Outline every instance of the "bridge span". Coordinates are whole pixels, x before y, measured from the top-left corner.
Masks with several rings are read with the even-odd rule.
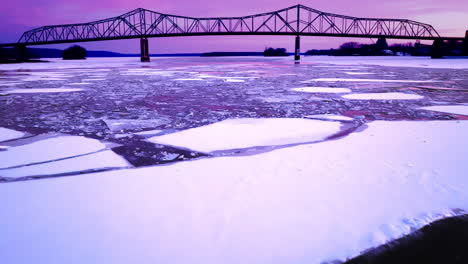
[[[198,18],[166,14],[139,8],[119,16],[87,23],[44,26],[23,33],[17,43],[0,44],[0,46],[13,46],[22,47],[32,45],[52,44],[139,38],[141,49],[141,61],[150,61],[149,55],[148,38],[157,37],[232,35],[288,35],[295,36],[295,59],[299,61],[300,45],[300,36],[352,37],[369,38],[406,39],[431,40],[438,42],[445,40],[463,40],[467,38],[442,37],[431,25],[405,19],[361,18],[323,12],[303,5],[297,5],[271,12],[239,17],[222,17]]]

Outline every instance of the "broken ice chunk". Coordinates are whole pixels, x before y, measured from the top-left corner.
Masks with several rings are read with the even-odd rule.
[[[116,154],[113,151],[107,150],[96,153],[58,161],[41,164],[10,169],[0,171],[0,176],[11,178],[16,178],[37,175],[48,175],[64,173],[84,171],[96,169],[103,169],[129,167],[130,165],[125,159]]]
[[[16,147],[12,147],[5,151],[0,152],[0,169],[48,161],[62,159],[95,152],[104,149],[105,145],[98,140],[77,136],[61,136],[59,137],[51,138],[39,141],[29,144]]]
[[[165,119],[154,119],[148,120],[120,119],[116,120],[104,119],[103,120],[107,126],[112,132],[116,132],[132,130],[141,130],[147,128],[152,128],[160,126],[169,123],[169,120]]]
[[[22,137],[24,136],[24,133],[17,131],[5,128],[0,127],[0,142]]]
[[[150,142],[182,147],[206,153],[221,150],[238,149],[259,146],[268,146],[292,144],[322,140],[340,131],[340,124],[336,122],[332,122],[294,118],[267,118],[261,119],[245,118],[239,119],[230,119],[209,125],[155,137],[148,139]]]

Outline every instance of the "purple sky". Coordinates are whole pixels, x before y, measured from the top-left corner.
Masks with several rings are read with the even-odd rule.
[[[76,1],[54,0],[4,0],[0,7],[0,42],[16,42],[23,31],[44,25],[86,22],[119,15],[139,7],[170,14],[199,17],[228,16],[240,16],[271,11],[294,5],[299,3],[323,11],[340,14],[362,17],[405,18],[432,24],[441,35],[462,37],[468,29],[468,0],[405,0],[389,1],[361,0],[346,1],[340,0],[317,0],[313,1],[281,0],[260,1],[250,0],[136,0],[82,0]],[[217,51],[262,51],[266,46],[279,47],[285,47],[292,52],[293,48],[293,37],[277,36],[250,36],[218,37],[194,37],[150,39],[150,53],[171,53]],[[89,49],[109,50],[121,52],[138,52],[140,42],[136,40],[127,40],[96,42],[79,44]],[[302,37],[302,51],[317,48],[331,48],[338,47],[341,43],[349,41],[370,42],[369,39]],[[62,48],[71,44],[62,45],[43,46]]]

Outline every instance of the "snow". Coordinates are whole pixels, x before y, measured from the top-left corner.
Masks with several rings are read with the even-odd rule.
[[[34,88],[30,89],[18,89],[8,90],[1,92],[0,93],[1,94],[17,94],[36,93],[52,93],[71,92],[75,92],[84,91],[84,89],[74,88]]]
[[[78,136],[58,136],[60,137],[51,138],[39,141],[29,144],[10,148],[6,151],[0,152],[0,169],[17,166],[59,159],[80,155],[87,154],[101,150],[105,148],[105,145],[97,140]]]
[[[173,133],[149,138],[148,141],[155,143],[181,147],[202,152],[211,152],[215,151],[246,148],[260,146],[272,146],[292,144],[317,141],[322,140],[340,131],[340,125],[336,123],[316,120],[311,120],[296,118],[267,118],[263,119],[243,118],[237,119],[228,119],[217,123]]]
[[[354,119],[350,117],[338,115],[332,114],[321,114],[317,115],[307,115],[303,117],[307,118],[320,119],[327,120],[344,121],[353,121]]]
[[[312,79],[304,81],[302,81],[303,83],[312,82],[320,82],[318,81],[325,82],[382,82],[401,83],[420,83],[437,82],[434,80],[400,80],[380,79],[364,79],[358,78],[360,79],[336,78],[315,78],[317,79]]]
[[[0,142],[14,139],[22,137],[25,135],[23,132],[21,132],[9,129],[0,127]]]
[[[323,87],[302,87],[300,88],[293,88],[292,90],[300,92],[319,93],[348,93],[352,92],[350,89],[346,88],[341,88]]]
[[[344,260],[365,250],[409,233],[413,229],[445,216],[455,215],[454,208],[468,210],[468,181],[465,174],[468,169],[468,122],[460,121],[399,122],[375,121],[365,130],[340,139],[314,144],[291,147],[251,156],[210,158],[164,166],[120,170],[73,177],[63,177],[54,179],[0,184],[0,199],[9,202],[2,203],[0,222],[0,254],[4,263],[29,263],[32,259],[37,263],[70,263],[78,259],[82,263],[301,263],[320,263],[337,259]]]
[[[343,95],[342,97],[347,99],[360,100],[412,100],[421,99],[425,97],[415,94],[410,94],[404,93],[394,92],[392,93],[360,93]]]
[[[468,105],[440,105],[436,106],[432,106],[419,108],[420,109],[432,111],[442,112],[446,113],[450,113],[460,115],[467,115],[468,117]]]
[[[21,167],[12,169],[0,170],[0,177],[17,178],[28,176],[41,175],[50,175],[71,172],[76,172],[95,169],[110,168],[119,168],[130,167],[126,160],[121,157],[110,150],[103,151],[87,155],[62,160],[53,162]]]

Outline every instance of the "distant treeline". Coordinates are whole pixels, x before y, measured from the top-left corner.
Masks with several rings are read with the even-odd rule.
[[[384,38],[378,40],[375,44],[365,44],[354,42],[347,42],[341,45],[338,49],[312,50],[308,50],[304,55],[318,55],[341,56],[431,56],[434,51],[432,45],[427,45],[417,42],[414,44],[410,43],[402,44],[394,44],[389,46]],[[447,41],[443,43],[441,51],[443,56],[468,56],[468,50],[467,43],[460,41]]]
[[[41,48],[27,48],[26,50],[27,54],[26,54],[28,58],[32,59],[43,58],[62,58],[64,50],[59,49]],[[123,54],[114,52],[104,51],[86,51],[86,57],[127,57],[140,56],[137,54]],[[20,54],[23,52],[19,49],[15,48],[0,48],[0,59],[15,59],[24,55]]]

